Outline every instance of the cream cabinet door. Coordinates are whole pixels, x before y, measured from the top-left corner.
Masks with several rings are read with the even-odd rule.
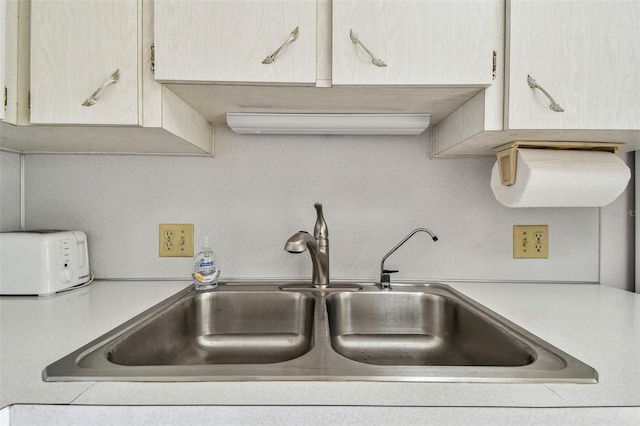
[[[5,80],[6,47],[7,41],[7,21],[6,2],[3,0],[0,3],[0,89],[2,96],[0,96],[2,102],[0,106],[0,120],[4,120],[7,106],[7,84]]]
[[[179,0],[156,0],[154,12],[156,79],[165,82],[232,82],[314,84],[316,80],[316,0],[211,0],[207,1]],[[282,49],[271,63],[264,60],[284,45]],[[297,39],[288,42],[297,27]]]
[[[139,123],[138,112],[138,2],[134,0],[86,0],[66,1],[32,0],[31,17],[31,124],[71,124],[122,125]],[[106,85],[93,106],[83,106],[84,102],[103,85]],[[117,69],[119,76],[117,83],[106,84]]]
[[[492,84],[493,72],[493,52],[500,41],[494,39],[493,27],[505,25],[500,19],[503,2],[498,0],[476,0],[456,1],[434,0],[361,0],[333,0],[332,42],[332,80],[334,85],[471,85],[488,86]],[[384,62],[386,66],[376,66],[364,47],[374,56]],[[355,33],[363,46],[352,43],[351,30]]]
[[[506,129],[640,129],[640,0],[566,1],[513,0],[508,3],[507,15],[508,25],[508,76],[505,108],[507,112]],[[530,88],[527,82],[529,74],[565,112],[557,112],[550,109],[551,100],[540,90]]]

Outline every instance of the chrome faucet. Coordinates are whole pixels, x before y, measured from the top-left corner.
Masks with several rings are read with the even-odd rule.
[[[428,233],[431,237],[433,241],[437,241],[438,237],[432,233],[429,229],[423,228],[417,228],[409,234],[386,254],[382,259],[381,264],[380,271],[380,288],[386,290],[391,290],[390,275],[392,273],[398,272],[398,270],[386,270],[384,267],[384,263],[387,258],[392,254],[409,239],[415,234],[419,232],[424,232]]]
[[[288,239],[285,245],[285,250],[291,253],[301,253],[308,250],[312,261],[312,284],[316,287],[323,288],[329,286],[329,250],[328,229],[323,216],[322,205],[315,202],[314,206],[316,210],[317,214],[313,238],[308,232],[300,231],[296,233]]]

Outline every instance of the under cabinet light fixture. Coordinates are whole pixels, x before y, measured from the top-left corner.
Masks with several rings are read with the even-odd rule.
[[[227,113],[227,122],[230,128],[238,134],[291,135],[313,134],[318,135],[417,135],[423,132],[428,126],[430,122],[430,114],[302,114],[280,113]]]

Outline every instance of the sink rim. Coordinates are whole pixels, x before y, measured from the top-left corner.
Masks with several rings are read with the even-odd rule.
[[[43,380],[48,381],[138,381],[145,382],[242,381],[368,381],[514,383],[597,383],[598,375],[596,370],[444,283],[430,282],[397,283],[391,291],[380,290],[376,284],[362,280],[356,283],[363,288],[358,292],[391,294],[403,292],[431,292],[453,296],[468,305],[495,319],[524,338],[527,343],[543,348],[564,360],[568,366],[559,370],[545,367],[545,357],[540,357],[532,364],[516,367],[454,366],[425,366],[399,365],[385,366],[365,364],[345,358],[331,347],[328,325],[326,298],[334,294],[353,290],[327,288],[323,291],[292,291],[315,298],[313,331],[314,341],[312,348],[300,357],[287,361],[270,364],[228,364],[161,366],[121,366],[109,363],[99,350],[108,346],[109,342],[160,310],[192,292],[197,292],[190,286],[180,291],[46,367],[43,372]],[[210,291],[253,291],[290,292],[279,287],[292,282],[285,280],[243,280],[221,283],[218,288]],[[90,367],[79,367],[77,362],[93,353],[93,362]],[[297,281],[301,286],[308,283]]]

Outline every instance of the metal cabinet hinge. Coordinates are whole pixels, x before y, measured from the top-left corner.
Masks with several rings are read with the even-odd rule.
[[[492,79],[495,80],[497,76],[497,53],[494,49],[492,59]]]
[[[29,90],[28,95],[28,108],[30,111],[31,107],[31,93]]]
[[[154,42],[151,46],[151,68],[152,74],[156,75],[155,74],[155,44]]]
[[[4,88],[4,107],[5,111],[8,105],[8,90],[6,86]]]

